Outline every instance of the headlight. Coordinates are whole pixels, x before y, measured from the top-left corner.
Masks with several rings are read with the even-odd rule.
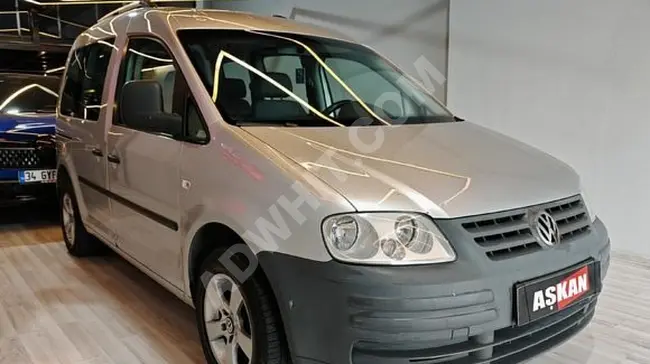
[[[325,219],[322,226],[324,239],[328,249],[334,258],[341,261],[361,264],[384,265],[411,265],[450,262],[455,260],[456,256],[450,244],[431,219],[424,215],[409,213],[360,213],[331,216]]]

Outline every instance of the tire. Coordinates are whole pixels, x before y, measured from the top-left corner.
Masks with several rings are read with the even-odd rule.
[[[282,324],[273,296],[262,277],[257,273],[242,283],[220,263],[219,259],[226,250],[221,248],[211,254],[205,261],[196,280],[197,284],[194,294],[198,328],[201,342],[207,363],[212,364],[222,364],[234,362],[238,364],[290,364],[291,362]],[[252,338],[251,355],[247,355],[242,344],[235,340],[235,350],[240,354],[237,361],[227,360],[219,361],[208,336],[208,324],[205,317],[212,313],[205,306],[209,300],[207,291],[215,292],[210,285],[220,282],[225,283],[229,280],[239,292],[244,303],[238,314],[231,314],[235,321],[233,325],[235,334],[240,331]],[[217,316],[212,315],[211,320],[214,326],[221,323],[222,332],[228,333],[228,325],[222,323],[229,317],[218,312]],[[232,305],[234,295],[232,288],[228,294],[221,296]],[[225,343],[226,338],[221,338],[220,342]]]
[[[83,257],[100,255],[105,252],[105,246],[96,238],[87,232],[80,217],[80,215],[76,197],[69,179],[64,177],[60,183],[59,188],[59,214],[61,227],[65,244],[70,255],[77,257]],[[73,225],[68,226],[69,222]]]

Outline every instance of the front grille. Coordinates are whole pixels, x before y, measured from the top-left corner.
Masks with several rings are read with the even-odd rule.
[[[35,168],[41,166],[41,158],[34,148],[6,148],[4,149],[0,149],[0,168]]]
[[[493,340],[481,343],[471,338],[465,341],[441,347],[411,351],[379,350],[368,350],[358,349],[353,352],[353,363],[358,364],[372,364],[389,358],[391,363],[402,364],[484,364],[488,363],[495,364],[517,363],[528,360],[562,343],[584,328],[591,320],[595,312],[596,298],[592,297],[576,304],[562,311],[520,327],[515,326],[495,331]]]
[[[468,218],[461,221],[462,226],[471,236],[475,242],[485,250],[487,256],[493,260],[501,260],[535,252],[543,248],[534,235],[529,222],[529,215],[531,211],[544,210],[553,216],[557,223],[560,230],[560,243],[566,243],[589,232],[590,226],[590,220],[581,196],[578,195],[567,199],[533,207]]]

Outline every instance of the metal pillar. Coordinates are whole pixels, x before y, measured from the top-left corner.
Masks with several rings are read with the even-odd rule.
[[[38,12],[36,8],[31,8],[29,11],[29,22],[32,39],[32,43],[39,44],[40,42],[40,30],[39,23]]]
[[[17,29],[19,37],[23,38],[22,37],[22,31],[19,7],[18,1],[20,0],[15,0],[16,19]]]
[[[57,26],[59,38],[63,39],[62,28],[62,24],[60,14],[60,6],[56,6],[56,10]]]

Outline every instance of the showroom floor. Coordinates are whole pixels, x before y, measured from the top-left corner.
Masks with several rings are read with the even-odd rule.
[[[77,260],[68,256],[62,243],[59,229],[52,214],[35,217],[31,211],[13,212],[11,217],[0,216],[0,364],[43,363],[68,364],[203,363],[192,310],[123,260],[116,256]],[[587,330],[565,345],[537,360],[534,364],[555,363],[650,363],[650,308],[650,262],[635,259],[616,254],[597,316]]]

